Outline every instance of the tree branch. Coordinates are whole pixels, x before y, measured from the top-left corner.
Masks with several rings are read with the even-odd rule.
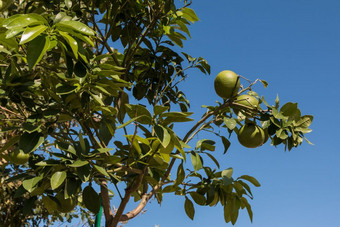
[[[104,226],[112,226],[113,216],[114,218],[110,203],[109,192],[108,193],[107,183],[104,179],[103,181],[102,179],[100,187],[101,191],[102,201],[103,209],[106,222],[106,225]]]
[[[121,218],[127,204],[128,203],[132,193],[138,189],[142,182],[144,175],[144,173],[138,176],[136,182],[134,182],[127,188],[126,188],[124,197],[120,204],[118,209],[113,219],[111,225],[110,223],[109,227],[116,227]]]

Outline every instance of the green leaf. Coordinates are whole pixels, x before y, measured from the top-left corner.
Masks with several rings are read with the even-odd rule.
[[[222,136],[221,135],[222,142],[224,146],[224,155],[226,153],[231,144],[230,142],[226,137]]]
[[[221,176],[224,177],[231,178],[233,173],[233,168],[229,168],[227,169],[222,171]]]
[[[224,218],[226,223],[228,223],[232,220],[231,219],[230,215],[231,211],[229,203],[226,203],[224,206]]]
[[[278,129],[276,132],[276,136],[281,139],[284,140],[288,138],[288,134],[287,134],[286,130],[282,129]]]
[[[182,183],[185,177],[185,172],[183,166],[183,162],[178,166],[177,173],[177,177],[174,185],[178,185]]]
[[[93,165],[96,170],[102,174],[108,177],[110,177],[106,170],[102,167],[97,165]]]
[[[35,187],[37,184],[38,183],[42,180],[44,175],[42,174],[39,176],[35,177],[28,179],[27,179],[22,182],[23,186],[28,192],[32,192],[35,188]]]
[[[46,52],[50,44],[50,41],[48,37],[46,36],[42,36],[38,37],[29,43],[27,51],[27,62],[30,70],[31,69],[42,59],[42,58]]]
[[[176,37],[178,36],[168,34],[167,37],[174,43],[179,46],[183,48],[183,43],[180,38]]]
[[[184,208],[185,206],[185,211],[188,217],[193,220],[195,213],[195,211],[192,201],[190,200],[186,197],[185,196],[185,201]]]
[[[210,157],[211,160],[212,158],[212,160],[216,165],[219,169],[220,167],[219,162],[217,160],[214,156],[209,153],[204,153]]]
[[[277,96],[275,100],[275,108],[278,109],[279,107],[279,97],[277,93]]]
[[[70,46],[73,53],[76,59],[78,59],[78,45],[77,41],[66,33],[67,32],[58,31],[59,33],[69,45]]]
[[[57,171],[59,172],[55,172],[52,176],[50,180],[50,182],[52,190],[56,189],[57,188],[61,185],[62,185],[65,180],[67,175],[66,171]]]
[[[297,107],[297,103],[294,103],[288,102],[281,107],[280,111],[284,116],[288,117],[288,120],[293,120],[298,121],[300,119],[301,113],[299,109]]]
[[[202,206],[205,205],[206,201],[205,196],[199,193],[195,192],[190,192],[190,195],[195,202],[197,204]]]
[[[313,120],[313,116],[311,115],[305,115],[301,117],[300,120],[296,121],[298,122],[293,123],[294,125],[295,126],[299,126],[303,128],[308,128],[311,124]]]
[[[89,165],[84,165],[86,166],[83,166],[76,168],[77,174],[79,178],[80,178],[82,182],[87,182],[90,178],[91,169]]]
[[[155,125],[154,128],[155,132],[163,147],[166,148],[169,144],[171,140],[171,137],[167,129],[160,125]]]
[[[120,129],[128,125],[133,122],[139,120],[137,119],[141,118],[145,116],[140,116],[133,118],[121,125],[116,128],[116,129]]]
[[[195,171],[197,171],[203,167],[203,160],[200,155],[193,151],[191,153],[191,158],[192,164],[193,166]]]
[[[70,177],[66,179],[64,195],[65,195],[65,198],[69,198],[76,197],[81,190],[81,188],[82,182],[78,179],[70,178]]]
[[[245,206],[247,210],[249,217],[252,223],[253,219],[253,213],[250,205],[246,199],[247,198],[242,197],[241,200]]]
[[[65,28],[70,28],[74,30],[83,34],[91,36],[95,35],[95,32],[90,28],[86,25],[78,21],[62,21],[58,23],[57,22],[56,26],[61,29]]]
[[[232,130],[236,127],[237,123],[235,119],[233,118],[224,117],[223,119],[225,124],[228,129]]]
[[[208,150],[211,151],[215,151],[215,141],[207,139],[202,139],[204,140],[199,140],[196,145],[196,150],[200,148],[200,151]]]
[[[5,37],[6,39],[10,39],[18,35],[26,29],[22,27],[18,27],[18,28],[11,29],[6,31],[5,33]]]
[[[243,176],[238,177],[238,179],[243,179],[248,181],[252,183],[254,186],[258,187],[262,186],[260,184],[254,177],[246,175],[241,175]]]
[[[184,8],[181,10],[183,14],[184,19],[185,18],[189,21],[193,23],[199,20],[199,19],[196,14],[194,10],[190,8],[186,8],[188,7]]]
[[[56,211],[58,206],[56,202],[49,197],[51,196],[44,196],[43,194],[42,199],[44,206],[51,215],[54,211]]]
[[[21,37],[20,43],[21,45],[26,43],[29,42],[34,39],[47,29],[48,27],[44,25],[37,25],[39,26],[31,27],[27,27],[24,31]]]
[[[77,160],[71,164],[67,165],[70,167],[79,167],[89,164],[89,162],[84,160],[85,161],[81,160]]]
[[[36,150],[44,141],[44,137],[43,134],[37,132],[29,133],[25,132],[20,138],[19,143],[19,148],[25,152],[25,153],[29,153]]]
[[[78,86],[73,86],[66,84],[57,84],[56,87],[56,94],[61,95],[69,94],[75,92],[78,88]]]
[[[266,89],[268,86],[268,82],[264,80],[259,80],[263,85]]]
[[[140,116],[144,116],[135,121],[137,121],[142,124],[151,124],[151,121],[152,117],[150,112],[144,106],[140,105],[125,104],[127,114],[128,114],[130,118],[134,118]]]
[[[169,110],[169,107],[167,106],[162,106],[156,105],[154,108],[154,113],[155,115],[159,115],[168,110]]]
[[[99,212],[100,206],[100,198],[96,191],[90,186],[86,186],[83,191],[83,202],[86,208],[95,214],[96,214]]]
[[[20,27],[25,27],[31,25],[43,24],[47,24],[47,22],[41,15],[33,13],[29,14],[18,14],[11,17],[5,20],[2,24],[5,28],[10,29],[12,29]]]
[[[75,64],[74,68],[74,72],[76,75],[77,76],[81,78],[85,77],[87,73],[87,70],[83,63],[80,61],[79,61]]]

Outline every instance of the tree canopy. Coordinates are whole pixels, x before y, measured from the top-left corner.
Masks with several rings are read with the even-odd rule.
[[[226,222],[236,223],[240,209],[246,209],[252,221],[253,214],[249,200],[253,198],[251,185],[259,188],[260,184],[254,177],[247,175],[234,177],[232,168],[220,169],[219,161],[215,157],[216,152],[226,153],[230,145],[228,135],[243,135],[245,126],[252,125],[266,137],[261,144],[269,139],[274,146],[282,145],[289,151],[302,143],[306,134],[313,119],[312,115],[302,115],[296,103],[290,102],[280,106],[278,97],[273,105],[268,104],[263,96],[258,95],[252,88],[255,83],[262,83],[266,88],[268,83],[260,78],[254,81],[238,76],[238,81],[242,83],[235,95],[221,100],[215,105],[205,105],[206,111],[198,121],[193,121],[189,100],[179,86],[187,76],[187,69],[196,68],[204,74],[210,74],[210,66],[204,58],[191,56],[182,51],[184,40],[190,38],[189,26],[199,20],[189,1],[141,0],[136,1],[110,0],[67,0],[31,1],[27,0],[11,1],[0,1],[0,129],[1,187],[4,197],[0,199],[1,207],[8,207],[0,210],[0,222],[13,226],[42,222],[46,223],[65,219],[70,220],[79,215],[90,223],[94,222],[93,217],[103,210],[107,226],[115,226],[136,217],[153,197],[160,203],[166,194],[171,193],[184,198],[184,210],[191,220],[195,215],[195,205],[206,206],[222,205]],[[195,141],[195,136],[202,131],[212,133],[217,140],[205,139]],[[131,198],[140,203],[131,212],[124,209]],[[121,198],[114,211],[111,200],[112,195]],[[178,136],[178,124],[187,129],[183,137]],[[215,151],[216,142],[224,145],[224,151]],[[256,105],[244,98],[246,94],[257,101]],[[207,159],[213,160],[214,166],[205,165]]]

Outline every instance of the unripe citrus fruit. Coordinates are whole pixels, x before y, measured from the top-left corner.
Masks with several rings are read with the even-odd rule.
[[[263,144],[264,144],[268,141],[269,137],[268,128],[264,129],[265,136]]]
[[[248,148],[255,148],[260,146],[264,143],[265,137],[265,133],[263,129],[257,125],[253,124],[246,124],[242,126],[238,133],[238,139],[241,145],[242,145]]]
[[[77,205],[77,201],[76,198],[70,198],[66,199],[64,198],[64,194],[63,192],[59,192],[58,194],[57,192],[56,198],[58,199],[59,203],[57,207],[57,210],[63,213],[67,213],[72,211],[75,207]]]
[[[259,103],[258,99],[253,96],[249,95],[241,95],[239,96],[238,96],[234,102],[248,107],[254,108],[258,108],[259,104]]]
[[[228,70],[224,70],[217,75],[214,81],[214,87],[216,92],[220,97],[224,99],[228,99],[236,95],[240,87],[240,82],[239,77],[235,72]]]
[[[237,114],[238,116],[239,111],[242,110],[242,112],[245,116],[250,117],[252,116],[252,111],[246,108],[248,107],[252,109],[255,109],[259,107],[259,103],[258,99],[253,96],[249,95],[241,95],[239,96],[238,96],[234,102],[234,103],[243,105],[244,107],[235,105],[233,108],[236,115]]]
[[[15,150],[9,154],[10,158],[10,161],[15,164],[20,165],[27,163],[29,159],[30,155],[26,153],[25,153],[21,150],[17,149]]]

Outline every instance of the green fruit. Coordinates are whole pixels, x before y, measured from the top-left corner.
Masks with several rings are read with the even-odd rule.
[[[21,150],[17,149],[15,150],[9,154],[9,160],[13,163],[19,165],[21,165],[27,163],[29,159],[30,155],[26,153],[25,153]]]
[[[234,102],[251,108],[257,108],[259,107],[259,103],[258,99],[253,96],[249,95],[242,95],[238,96]]]
[[[242,145],[248,148],[255,148],[260,146],[264,143],[265,137],[265,133],[263,129],[259,126],[254,124],[247,124],[242,126],[238,133],[238,139],[241,145]]]
[[[227,70],[220,72],[216,77],[214,83],[215,93],[216,91],[217,95],[224,99],[228,99],[233,97],[238,94],[237,93],[240,87],[240,83],[239,76],[235,73],[234,72],[229,70]]]
[[[268,128],[264,129],[265,136],[263,144],[264,144],[268,141],[269,137]]]
[[[56,198],[58,199],[59,203],[57,207],[57,210],[63,213],[67,213],[72,211],[75,207],[77,204],[77,202],[76,198],[71,198],[65,199],[64,196],[64,192],[59,192],[58,194],[57,192]]]
[[[239,112],[241,110],[243,111],[241,111],[245,116],[250,117],[253,115],[251,108],[252,109],[256,110],[259,106],[259,101],[254,96],[248,95],[239,95],[234,102],[234,104],[241,104],[241,105],[245,106],[245,107],[234,105],[233,108],[234,111],[237,116]],[[250,109],[248,109],[249,107]]]

